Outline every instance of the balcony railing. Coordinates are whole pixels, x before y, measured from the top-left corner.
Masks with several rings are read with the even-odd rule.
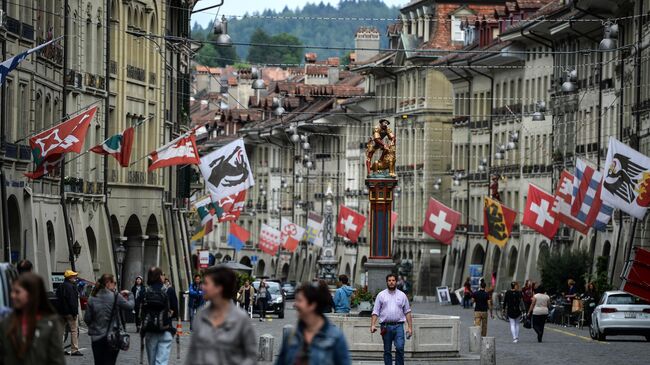
[[[83,85],[82,86],[82,81],[83,77],[82,74],[74,70],[70,69],[71,70],[67,70],[65,76],[64,81],[66,86],[70,86],[79,89],[81,89]]]
[[[136,80],[144,82],[146,79],[146,73],[144,69],[136,67],[131,65],[127,65],[127,77]]]
[[[116,75],[117,73],[117,62],[111,60],[109,64],[109,70],[110,74]]]
[[[39,51],[38,55],[39,57],[49,61],[58,65],[62,65],[63,61],[63,47],[59,44],[55,42],[45,47]],[[47,42],[48,40],[40,38],[37,38],[37,43],[40,44]]]
[[[6,19],[6,26],[5,26],[7,31],[13,33],[17,35],[20,35],[21,29],[21,22],[18,20],[14,18],[7,16]]]
[[[105,90],[105,78],[101,76],[89,73],[85,73],[85,86],[101,90]]]

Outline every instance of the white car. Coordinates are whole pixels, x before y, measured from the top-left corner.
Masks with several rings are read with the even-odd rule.
[[[596,339],[603,342],[607,336],[618,335],[632,335],[645,336],[646,340],[650,342],[650,304],[637,297],[623,291],[609,291],[604,293],[600,301],[592,314],[592,319],[590,327],[590,335],[592,339]]]

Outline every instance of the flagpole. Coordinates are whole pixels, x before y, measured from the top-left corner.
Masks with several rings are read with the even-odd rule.
[[[153,151],[138,159],[129,164],[129,166],[132,166],[137,163],[149,157],[152,153],[157,151],[160,149],[170,146],[177,141],[183,138],[195,133],[197,129],[203,127],[208,124],[206,123],[192,128],[183,134],[178,137],[174,139],[170,142]]]
[[[93,148],[97,146],[97,145],[96,145],[69,160],[64,162],[64,164],[67,164],[74,161],[90,152]],[[152,115],[148,117],[137,123],[133,126],[131,127],[136,128],[140,126],[146,122],[150,120],[152,120],[154,115]],[[112,138],[112,136],[107,138],[102,142],[99,145],[102,145]]]
[[[81,108],[70,114],[66,114],[64,108],[63,117],[56,121],[55,126],[69,119],[71,119],[75,116],[86,110],[92,106],[103,101],[101,99],[93,102]],[[49,126],[38,131],[28,134],[13,142],[14,144],[18,144],[18,143],[23,141],[28,138],[36,135],[52,128],[54,126]]]

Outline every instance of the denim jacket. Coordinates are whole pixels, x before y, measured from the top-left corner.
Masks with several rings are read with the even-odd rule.
[[[309,365],[351,365],[351,361],[346,340],[342,332],[326,318],[325,323],[319,332],[313,339],[309,347]],[[300,353],[303,346],[304,339],[303,332],[303,324],[299,323],[298,328],[283,338],[282,346],[275,365],[293,365]]]

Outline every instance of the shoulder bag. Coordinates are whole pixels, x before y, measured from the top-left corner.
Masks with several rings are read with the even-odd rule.
[[[117,326],[112,326],[113,319],[116,311],[117,296],[120,295],[116,293],[112,308],[108,327],[106,333],[106,337],[108,345],[114,350],[128,351],[130,346],[130,335],[125,332],[122,328],[121,323],[121,318],[118,312],[117,319]]]

